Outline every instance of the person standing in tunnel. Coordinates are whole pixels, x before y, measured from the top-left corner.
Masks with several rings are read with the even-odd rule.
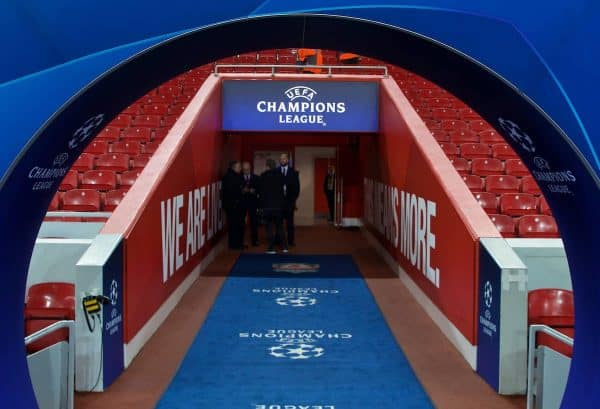
[[[335,169],[334,165],[329,165],[327,174],[324,179],[323,189],[327,199],[328,206],[329,212],[328,220],[331,224],[334,222],[335,202],[335,198],[336,178]]]
[[[286,222],[288,246],[295,246],[295,236],[294,213],[296,209],[296,202],[299,196],[300,188],[299,174],[289,163],[289,157],[287,153],[282,153],[280,156],[280,163],[279,172],[283,175],[284,181],[284,201],[282,213],[284,222]]]
[[[244,224],[242,202],[242,192],[244,180],[241,174],[241,163],[238,161],[232,161],[222,181],[223,203],[223,207],[226,213],[228,225],[228,245],[230,249],[238,250],[243,249],[243,234]]]
[[[248,223],[250,227],[251,235],[251,242],[253,246],[258,246],[258,219],[257,215],[258,201],[258,176],[252,173],[251,164],[246,161],[242,163],[242,174],[244,181],[242,191],[242,218],[245,222],[247,216]]]
[[[261,174],[259,181],[259,198],[262,215],[266,223],[266,228],[268,244],[267,254],[276,254],[275,245],[278,240],[281,245],[283,253],[288,252],[286,235],[283,229],[282,214],[282,210],[284,207],[284,176],[276,167],[276,162],[272,159],[268,159],[266,163],[267,170]]]

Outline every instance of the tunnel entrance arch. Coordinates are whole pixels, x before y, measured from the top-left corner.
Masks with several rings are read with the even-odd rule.
[[[51,169],[69,167],[98,132],[123,109],[151,89],[187,70],[228,56],[262,49],[302,47],[344,50],[378,59],[408,69],[443,87],[465,102],[502,133],[530,170],[537,172],[539,183],[553,211],[565,242],[571,272],[577,312],[577,337],[568,385],[563,406],[577,408],[591,407],[600,397],[597,369],[600,365],[600,328],[595,325],[595,313],[600,307],[600,278],[596,264],[597,237],[596,226],[600,225],[596,204],[600,202],[600,183],[597,176],[574,144],[537,105],[504,79],[469,57],[430,39],[400,28],[369,21],[343,17],[302,14],[242,19],[199,29],[173,38],[130,58],[109,71],[82,90],[49,119],[16,158],[0,183],[0,227],[8,239],[0,250],[5,273],[4,292],[0,305],[5,313],[4,347],[0,353],[0,360],[7,369],[2,376],[3,398],[8,408],[28,408],[36,406],[29,378],[23,345],[23,299],[28,265],[36,235],[60,178],[56,177],[51,189],[39,189],[32,168]],[[550,191],[552,179],[567,174],[568,192]]]

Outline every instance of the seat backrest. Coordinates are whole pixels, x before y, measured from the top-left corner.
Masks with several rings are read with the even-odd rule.
[[[100,170],[112,170],[117,172],[121,172],[129,170],[129,155],[121,153],[111,153],[98,156],[96,160],[96,167]]]
[[[490,144],[491,145],[505,142],[501,135],[496,132],[496,131],[489,129],[483,131],[479,133],[480,139],[480,143]]]
[[[73,311],[73,318],[74,320],[75,298],[75,287],[73,283],[57,282],[46,282],[44,283],[34,284],[28,290],[26,298],[26,305],[28,309],[67,309]]]
[[[64,193],[63,199],[63,210],[68,211],[99,211],[101,207],[101,197],[98,191],[90,189],[74,189]]]
[[[507,159],[505,165],[506,174],[510,175],[519,176],[529,176],[529,171],[525,166],[520,159],[512,158],[514,159]]]
[[[124,130],[123,139],[129,141],[129,140],[150,141],[152,132],[151,128],[139,127],[130,127]]]
[[[481,120],[471,120],[469,123],[469,129],[470,129],[476,132],[480,132],[491,129],[490,128],[490,126],[485,121]]]
[[[452,157],[451,162],[456,170],[457,170],[459,174],[464,175],[469,173],[470,171],[470,162],[463,158],[453,158]]]
[[[449,131],[463,130],[467,129],[467,122],[462,120],[444,120],[442,121],[441,122],[441,129],[443,129]]]
[[[459,156],[460,152],[460,151],[457,145],[452,143],[440,143],[440,146],[444,152],[447,156],[452,157]]]
[[[456,130],[458,131],[453,131],[449,133],[449,137],[451,142],[456,144],[467,143],[479,143],[480,138],[478,134],[472,131],[468,130]]]
[[[574,326],[574,313],[575,315],[573,292],[565,289],[546,288],[533,290],[528,293],[528,325],[539,324],[548,325],[554,327],[570,327]]]
[[[499,159],[491,158],[475,158],[472,160],[471,169],[472,173],[480,176],[499,175],[504,172],[504,168],[503,163]]]
[[[108,150],[108,142],[105,140],[94,140],[87,146],[86,147],[84,152],[89,153],[95,155],[103,154],[107,152]]]
[[[535,180],[532,176],[526,176],[522,178],[522,184],[521,189],[523,193],[527,193],[537,195],[541,195],[541,190],[539,186]]]
[[[463,175],[463,180],[469,189],[474,192],[478,192],[483,190],[484,186],[483,179],[478,176],[474,175]]]
[[[496,214],[498,211],[498,201],[496,195],[492,193],[486,192],[479,192],[474,194],[475,198],[482,207],[486,213],[491,214]]]
[[[538,238],[556,238],[560,237],[557,224],[555,220],[552,216],[544,215],[528,215],[520,217],[518,224],[518,228],[519,236],[523,237]]]
[[[491,151],[489,145],[477,143],[463,143],[460,149],[462,157],[469,159],[491,157]]]
[[[490,214],[489,217],[503,237],[508,238],[516,237],[515,225],[514,220],[510,216],[498,214]]]
[[[106,170],[94,170],[85,172],[82,177],[82,181],[81,185],[82,189],[96,189],[104,191],[114,189],[116,186],[116,175],[114,171]]]
[[[130,170],[132,171],[127,171],[122,174],[121,176],[121,180],[120,184],[122,187],[127,189],[133,185],[139,176],[140,172],[139,170]]]
[[[501,195],[499,203],[501,213],[513,216],[537,214],[537,199],[532,195],[521,193],[505,193]]]
[[[110,153],[122,153],[130,155],[135,155],[139,154],[141,150],[140,143],[134,140],[130,140],[128,141],[121,141],[115,142],[111,144],[109,149]]]
[[[69,170],[66,175],[61,182],[59,186],[59,190],[61,191],[65,191],[78,188],[79,184],[79,173],[75,170]]]
[[[87,153],[82,153],[79,157],[74,163],[71,168],[71,170],[82,171],[92,170],[94,167],[95,156],[93,154]]]
[[[128,190],[119,189],[117,190],[112,190],[106,193],[105,203],[104,208],[105,211],[114,211],[115,209],[120,203],[125,196]]]
[[[518,158],[518,156],[507,143],[499,143],[492,145],[492,153],[493,157],[503,160],[514,158]]]
[[[499,194],[506,193],[515,193],[519,191],[519,180],[515,176],[507,175],[491,175],[486,177],[486,191]]]

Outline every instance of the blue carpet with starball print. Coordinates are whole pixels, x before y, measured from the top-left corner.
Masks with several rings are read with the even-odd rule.
[[[222,288],[207,318],[188,351],[175,377],[157,406],[162,409],[366,409],[416,409],[433,408],[432,403],[417,379],[408,361],[395,340],[359,271],[350,256],[275,255],[244,254],[240,256]]]

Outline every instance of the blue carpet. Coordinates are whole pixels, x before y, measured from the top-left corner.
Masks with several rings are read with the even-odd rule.
[[[240,257],[226,281],[202,328],[197,335],[171,384],[158,404],[158,408],[181,409],[221,408],[226,409],[374,409],[433,408],[432,404],[414,374],[406,358],[396,343],[372,296],[350,256],[246,255]]]

